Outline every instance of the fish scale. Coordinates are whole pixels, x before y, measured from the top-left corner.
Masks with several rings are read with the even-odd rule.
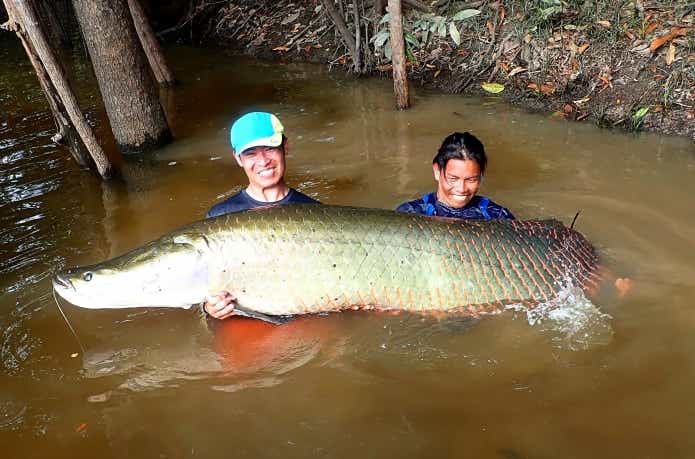
[[[396,213],[390,211],[332,206],[295,205],[256,210],[201,222],[182,231],[200,230],[211,243],[210,257],[221,261],[231,277],[214,279],[209,287],[211,291],[233,289],[241,306],[270,315],[330,311],[356,307],[366,308],[428,310],[478,309],[482,306],[544,301],[556,294],[567,279],[582,287],[596,267],[596,251],[583,236],[555,221],[462,221]]]

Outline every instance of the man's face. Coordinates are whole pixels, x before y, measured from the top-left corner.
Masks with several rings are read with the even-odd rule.
[[[235,157],[238,163],[244,170],[249,180],[250,185],[255,188],[265,189],[275,186],[283,180],[285,169],[285,153],[286,145],[277,147],[268,147],[262,146],[251,148],[246,150],[240,155]]]
[[[482,177],[479,165],[476,161],[472,160],[450,159],[442,172],[437,164],[433,164],[434,177],[438,184],[438,188],[437,193],[438,199],[448,206],[455,208],[461,208],[468,204],[477,192],[480,186]]]

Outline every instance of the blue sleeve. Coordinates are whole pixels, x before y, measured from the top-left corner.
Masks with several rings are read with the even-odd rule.
[[[409,201],[411,202],[406,202],[401,204],[395,209],[397,212],[408,213],[412,213],[416,214],[420,213],[419,209],[414,204],[413,206],[413,201]]]

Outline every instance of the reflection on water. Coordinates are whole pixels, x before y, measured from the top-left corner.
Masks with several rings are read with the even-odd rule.
[[[182,48],[168,50],[182,85],[162,95],[177,141],[144,159],[124,164],[124,180],[104,183],[77,169],[67,153],[49,143],[54,128],[37,84],[16,43],[1,38],[0,99],[0,385],[0,442],[6,457],[72,457],[99,454],[106,457],[227,457],[231,448],[239,456],[330,457],[393,456],[549,457],[626,456],[686,457],[693,455],[691,389],[695,374],[694,326],[695,232],[695,155],[690,141],[646,135],[629,135],[522,113],[493,98],[479,100],[414,91],[414,110],[394,112],[389,80],[353,80],[319,67],[261,63],[224,56],[224,52]],[[482,190],[523,218],[554,217],[569,223],[578,209],[582,212],[575,226],[597,245],[609,274],[634,279],[634,289],[623,301],[609,294],[588,298],[568,288],[563,298],[539,308],[474,319],[371,313],[344,313],[300,319],[282,327],[241,319],[210,325],[194,311],[92,311],[64,308],[88,352],[83,356],[57,311],[47,278],[57,269],[110,258],[204,215],[210,205],[243,187],[245,178],[229,153],[228,128],[233,117],[252,108],[278,112],[290,140],[288,179],[293,186],[327,203],[390,208],[433,189],[430,162],[442,138],[454,130],[470,130],[484,141],[491,161]],[[108,149],[112,148],[93,84],[81,64],[78,92]]]

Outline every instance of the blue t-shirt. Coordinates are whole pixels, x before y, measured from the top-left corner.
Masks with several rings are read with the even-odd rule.
[[[254,208],[273,205],[281,205],[301,203],[310,203],[319,204],[318,201],[296,190],[290,188],[289,193],[281,200],[273,202],[264,202],[255,200],[249,195],[245,189],[223,201],[214,205],[207,213],[206,218],[216,217],[221,215],[248,210]]]
[[[474,196],[468,204],[461,208],[453,208],[446,205],[436,198],[436,193],[429,193],[418,199],[404,203],[397,207],[396,211],[408,213],[463,219],[514,219],[514,217],[508,209],[497,204],[485,196]]]

